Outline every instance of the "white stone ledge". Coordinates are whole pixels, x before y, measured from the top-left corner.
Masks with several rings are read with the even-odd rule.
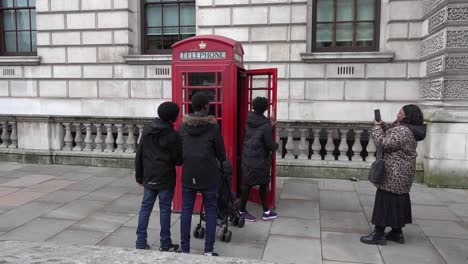
[[[0,56],[0,65],[4,66],[17,65],[39,65],[41,60],[41,56]]]
[[[388,62],[393,61],[395,54],[392,52],[314,52],[310,53],[301,53],[302,61],[310,63],[328,63],[326,62],[343,63],[354,62],[354,63],[377,62]]]
[[[132,55],[124,56],[124,59],[127,64],[137,65],[146,64],[144,65],[151,64],[160,64],[167,65],[171,64],[172,60],[172,54],[163,54],[159,55]]]
[[[53,259],[58,263],[67,263],[71,264],[86,263],[115,264],[132,263],[151,264],[156,263],[177,264],[190,263],[221,264],[254,264],[267,263],[257,260],[241,259],[221,257],[213,257],[199,256],[191,254],[169,253],[164,253],[154,250],[149,250],[142,252],[142,250],[97,246],[67,245],[39,242],[26,242],[2,241],[0,244],[0,258],[6,263],[20,263],[24,264],[39,263],[51,263]]]

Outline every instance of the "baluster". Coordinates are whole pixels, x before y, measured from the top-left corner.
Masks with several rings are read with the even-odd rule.
[[[7,121],[3,121],[2,124],[2,135],[1,133],[2,145],[1,143],[0,148],[8,148],[10,137],[8,131],[8,123]]]
[[[123,146],[124,142],[123,135],[123,125],[121,124],[117,124],[115,125],[117,128],[117,140],[116,138],[117,149],[114,151],[120,153],[124,151]]]
[[[107,152],[113,152],[114,150],[114,138],[112,132],[112,124],[105,124],[105,126],[107,131],[106,140],[105,138],[105,143],[106,147],[104,151]]]
[[[83,141],[81,127],[81,123],[77,123],[75,126],[75,133],[76,131],[75,140],[75,144],[76,144],[73,150],[77,150],[82,151],[83,149]]]
[[[282,129],[278,128],[276,132],[276,142],[278,143],[278,147],[277,152],[276,154],[277,158],[282,158],[282,150],[283,146],[281,138],[280,139]]]
[[[347,142],[347,134],[349,130],[345,129],[340,129],[341,139],[339,147],[340,154],[339,155],[338,160],[343,161],[349,161],[349,156],[348,158],[347,153],[349,148]]]
[[[17,128],[17,123],[15,120],[12,124],[12,131],[10,139],[11,139],[11,145],[8,147],[12,148],[16,148],[18,147],[18,143]]]
[[[351,161],[362,162],[363,160],[361,156],[362,147],[361,140],[361,135],[363,131],[364,130],[354,130],[355,134],[355,141],[353,146],[352,149],[354,153]]]
[[[287,159],[295,159],[295,145],[293,141],[293,134],[294,130],[293,128],[290,128],[286,129],[288,134],[286,135],[288,136],[287,139],[286,147],[287,153],[285,157]]]
[[[73,139],[71,131],[71,123],[63,123],[63,124],[65,127],[65,132],[64,141],[65,145],[63,149],[66,150],[73,150]]]
[[[309,145],[307,141],[308,133],[308,129],[306,128],[302,128],[301,130],[300,128],[301,137],[300,135],[299,152],[299,159],[303,159],[307,160],[309,155]]]
[[[104,143],[102,135],[102,125],[100,124],[95,124],[96,128],[96,136],[94,141],[95,145],[95,147],[94,151],[98,152],[102,152],[104,148],[103,142]]]
[[[82,125],[84,125],[86,130],[86,134],[84,142],[85,142],[85,151],[92,151],[93,145],[92,147],[93,142],[92,137],[92,124],[88,123],[86,123]]]
[[[127,143],[126,141],[127,149],[124,151],[127,152],[131,153],[135,152],[135,144],[134,129],[134,125],[132,124],[130,125],[128,125],[128,132]]]
[[[367,155],[366,160],[368,162],[374,162],[376,159],[375,155],[376,151],[376,146],[373,137],[372,138],[371,134],[369,130],[369,142],[367,146],[368,157]]]
[[[335,147],[333,140],[334,129],[327,129],[327,142],[325,146],[326,153],[325,157],[325,161],[326,160],[332,161],[335,160],[335,156],[333,154]]]
[[[322,158],[320,152],[321,148],[320,139],[320,128],[317,128],[313,130],[314,137],[313,140],[312,149],[313,151],[312,160],[321,160]]]
[[[139,134],[137,142],[139,145],[142,135],[143,135],[143,131],[144,125],[137,125],[137,126],[139,130]]]

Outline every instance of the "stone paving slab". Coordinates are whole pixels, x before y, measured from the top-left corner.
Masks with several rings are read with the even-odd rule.
[[[65,244],[88,245],[95,245],[97,244],[107,237],[111,233],[106,233],[97,231],[81,230],[67,229],[46,240],[49,242],[60,244]]]
[[[44,175],[36,175],[32,174],[34,175],[29,175],[3,183],[1,186],[8,187],[29,187],[54,178],[54,176]]]
[[[57,190],[59,191],[52,192],[48,194],[37,199],[39,201],[57,203],[63,203],[63,204],[71,202],[75,200],[88,194],[89,193],[88,191],[68,190]]]
[[[281,236],[271,235],[266,246],[264,255],[262,260],[272,262],[286,263],[307,264],[320,264],[322,261],[322,256],[320,248],[320,239],[300,238],[289,237]]]
[[[76,222],[72,220],[54,219],[38,218],[20,227],[1,236],[0,235],[0,240],[9,240],[32,241],[44,241],[58,233],[71,225]]]
[[[460,221],[460,218],[453,214],[450,209],[446,207],[434,206],[429,206],[414,205],[412,208],[413,218],[416,219],[440,220],[451,221]]]
[[[430,238],[431,241],[448,264],[454,263],[458,263],[463,264],[468,263],[468,240],[453,239],[447,238]]]
[[[69,219],[72,220],[79,220],[84,218],[96,211],[103,208],[108,202],[97,201],[81,200],[75,200],[43,216],[49,218]]]
[[[461,222],[440,221],[432,220],[417,220],[416,224],[417,223],[421,228],[426,235],[430,237],[436,237],[453,238],[468,239],[468,228]]]
[[[113,232],[126,223],[136,215],[132,214],[122,214],[102,212],[95,212],[70,227],[73,229],[80,229],[91,231],[96,231],[106,233],[111,233]],[[153,228],[153,225],[151,221],[149,228]],[[129,226],[132,227],[136,229],[136,226]]]
[[[85,200],[104,201],[109,201],[107,202],[113,201],[123,196],[128,193],[127,189],[123,188],[110,188],[106,187],[92,192],[85,196],[80,198],[81,199]]]
[[[296,218],[280,217],[273,222],[271,230],[270,229],[270,234],[282,235],[302,237],[320,238],[320,220],[300,219]]]
[[[35,200],[45,195],[45,193],[39,192],[34,192],[26,190],[22,190],[0,197],[0,206],[19,206]]]
[[[320,210],[335,211],[358,212],[363,211],[361,206],[357,195],[353,192],[348,192],[326,191],[320,191]]]
[[[112,177],[90,177],[85,180],[79,182],[66,187],[66,189],[72,190],[93,191],[94,191],[110,183],[116,179]]]
[[[322,210],[324,211],[320,211],[321,221],[321,231],[344,232],[351,233],[366,234],[371,231],[367,222],[365,214],[362,212],[352,212],[330,211],[326,211]]]
[[[30,203],[25,205],[8,211],[0,215],[0,230],[5,232],[10,231],[24,224],[37,218],[42,215],[55,209],[62,205],[58,204],[46,203],[33,202],[35,203]]]
[[[288,182],[283,185],[280,198],[283,199],[294,199],[307,200],[318,201],[318,186],[315,184],[306,184],[294,182],[288,183],[290,182]]]
[[[357,262],[368,263],[383,264],[382,258],[377,246],[371,245],[366,245],[359,242],[360,236],[362,235],[356,234],[350,234],[331,232],[322,232],[322,245],[323,259],[328,260]]]
[[[319,204],[318,202],[302,200],[293,200],[281,199],[277,206],[277,212],[286,217],[295,218],[318,220],[319,218]]]
[[[318,181],[317,179],[318,185],[320,190],[339,191],[343,191],[354,192],[355,190],[353,183],[354,182],[349,181],[339,180],[332,180],[334,179],[328,180],[323,180],[319,179]]]

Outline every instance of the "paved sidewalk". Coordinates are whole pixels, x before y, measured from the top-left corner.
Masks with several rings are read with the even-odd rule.
[[[279,179],[277,211],[281,217],[273,221],[249,223],[241,229],[232,226],[233,236],[231,244],[217,240],[215,248],[222,256],[245,258],[281,263],[335,264],[356,263],[414,264],[427,263],[468,264],[468,190],[432,189],[420,184],[414,185],[412,193],[414,223],[404,229],[407,241],[405,245],[390,243],[386,246],[370,246],[359,243],[359,237],[371,231],[370,218],[376,189],[367,182],[356,182],[332,180],[294,179]],[[133,170],[123,169],[69,166],[45,166],[14,163],[0,163],[0,240],[41,241],[62,244],[96,245],[133,248],[142,189],[134,183]],[[149,242],[158,249],[159,239],[159,213],[155,207],[149,230]],[[179,243],[179,215],[174,213],[172,232],[174,242]],[[204,241],[192,238],[192,253],[201,254]],[[248,204],[248,210],[257,217],[261,216],[261,207]],[[197,220],[194,216],[194,226]]]

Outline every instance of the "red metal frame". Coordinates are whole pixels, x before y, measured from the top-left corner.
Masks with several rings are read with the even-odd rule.
[[[184,114],[188,114],[189,108],[189,90],[194,89],[215,89],[215,101],[210,103],[215,106],[215,118],[219,121],[225,145],[227,157],[233,164],[232,191],[237,193],[238,179],[241,175],[240,166],[240,154],[245,125],[247,111],[251,108],[252,95],[247,98],[247,93],[252,94],[253,90],[261,88],[249,86],[245,81],[256,77],[265,76],[268,80],[269,85],[263,89],[268,91],[271,107],[267,114],[276,116],[277,69],[250,70],[245,72],[243,62],[243,49],[241,43],[225,37],[210,35],[203,35],[188,38],[173,44],[172,77],[172,100],[180,106],[182,110],[178,120],[175,125],[177,129]],[[208,86],[189,86],[189,73],[208,73],[215,72],[215,84]],[[181,53],[188,52],[220,52],[225,52],[225,57],[216,59],[192,59],[182,58]],[[182,199],[181,181],[182,169],[178,166],[177,173],[177,181],[173,205],[173,211],[181,211]],[[272,170],[273,177],[268,198],[269,205],[274,208],[276,182],[275,160],[273,155]],[[197,212],[200,207],[201,200],[199,196],[194,207]],[[219,75],[222,80],[220,86],[218,82]],[[240,80],[245,76],[244,81]],[[253,201],[258,202],[254,197]]]

